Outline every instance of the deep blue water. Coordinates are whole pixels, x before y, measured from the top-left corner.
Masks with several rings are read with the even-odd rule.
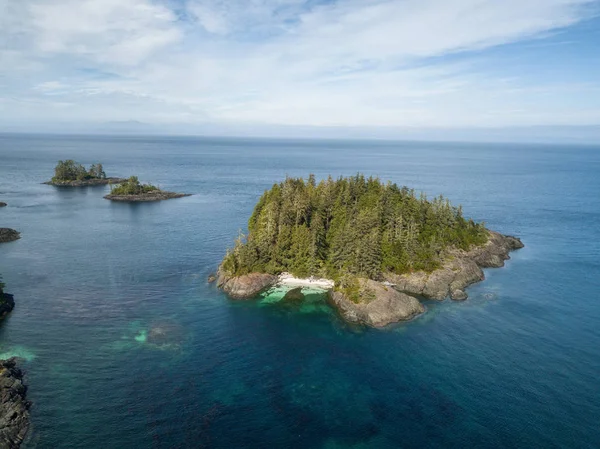
[[[0,210],[0,226],[21,230],[22,240],[0,245],[0,271],[18,306],[0,326],[0,356],[21,355],[27,375],[33,423],[29,448],[245,448],[552,447],[588,448],[600,446],[600,147],[555,146],[170,138],[10,136],[0,136],[0,199],[10,205]],[[486,270],[487,280],[470,288],[467,302],[427,302],[428,313],[411,322],[379,331],[347,327],[326,306],[293,308],[275,304],[231,301],[205,281],[248,218],[261,192],[286,176],[352,175],[359,171],[436,195],[441,193],[463,206],[465,214],[486,222],[491,229],[520,236],[526,245],[503,269]],[[110,176],[137,175],[166,189],[195,194],[186,198],[151,204],[115,204],[101,198],[109,188],[62,189],[39,184],[51,176],[56,160],[71,158],[87,164],[101,160]],[[156,347],[143,338],[155,325],[169,330],[169,346]]]

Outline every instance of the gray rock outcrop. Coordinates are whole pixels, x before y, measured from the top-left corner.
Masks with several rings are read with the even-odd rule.
[[[15,304],[14,300],[13,295],[8,294],[3,292],[0,287],[0,319],[4,318],[4,317],[14,309]]]
[[[464,289],[471,284],[481,281],[485,278],[482,268],[502,267],[509,258],[509,253],[524,246],[520,239],[510,236],[505,236],[493,231],[489,231],[490,237],[486,244],[468,251],[454,249],[447,251],[442,267],[430,273],[420,271],[413,273],[398,275],[391,273],[384,274],[384,279],[393,285],[399,291],[432,299],[442,300],[449,296],[453,299],[460,300],[466,299],[467,295]]]
[[[10,449],[18,448],[24,440],[29,427],[29,412],[30,404],[26,399],[26,394],[27,388],[23,382],[23,372],[17,367],[16,360],[14,358],[6,360],[0,360],[0,447]]]
[[[118,184],[126,182],[129,179],[123,178],[110,177],[106,178],[96,178],[80,180],[62,181],[49,181],[42,183],[44,184],[56,186],[61,187],[81,187],[96,186],[114,184]]]
[[[131,195],[116,195],[110,194],[103,197],[109,200],[123,202],[148,202],[159,201],[184,197],[191,196],[191,194],[177,193],[173,192],[161,191],[155,191],[146,193]]]
[[[12,229],[8,228],[0,228],[0,243],[4,243],[9,242],[20,239],[20,233]]]
[[[415,297],[399,292],[393,288],[372,280],[360,279],[359,281],[362,291],[367,290],[371,299],[356,303],[347,298],[342,292],[332,290],[329,294],[329,301],[338,311],[344,320],[351,323],[362,324],[373,327],[382,327],[392,323],[409,320],[424,312],[425,308]]]
[[[249,299],[254,297],[275,284],[278,280],[277,276],[263,273],[252,273],[240,276],[232,276],[220,269],[217,275],[217,286],[222,289],[230,296],[235,299]]]

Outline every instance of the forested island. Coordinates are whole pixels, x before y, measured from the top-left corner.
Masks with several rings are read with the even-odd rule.
[[[190,194],[179,193],[164,191],[153,185],[140,183],[138,177],[133,176],[118,185],[111,188],[111,193],[103,198],[115,201],[132,202],[138,202],[157,201],[190,196]]]
[[[51,180],[44,184],[66,187],[77,187],[101,185],[113,184],[127,181],[123,178],[107,177],[102,164],[92,164],[88,170],[82,165],[73,160],[60,160],[55,168],[55,173]]]
[[[298,278],[319,277],[333,280],[334,286],[329,292],[329,301],[347,321],[378,327],[394,322],[409,319],[425,311],[418,297],[442,300],[449,296],[455,300],[466,299],[465,287],[484,278],[482,268],[503,266],[509,252],[523,246],[519,239],[488,230],[485,225],[464,217],[461,207],[453,207],[448,200],[440,196],[430,200],[411,189],[358,174],[352,177],[324,180],[318,183],[312,174],[308,179],[289,178],[266,191],[259,200],[248,223],[248,235],[240,235],[220,265],[218,273],[218,286],[234,298],[249,298],[278,283],[282,273],[290,273]]]

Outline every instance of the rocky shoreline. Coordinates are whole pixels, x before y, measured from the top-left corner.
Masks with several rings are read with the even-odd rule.
[[[12,358],[7,360],[0,360],[0,447],[9,449],[18,448],[24,440],[28,430],[30,422],[29,414],[30,402],[26,400],[26,396],[27,388],[23,381],[23,372],[17,366],[16,359]]]
[[[14,241],[20,239],[20,233],[17,231],[13,229],[7,228],[0,228],[0,243],[4,243]]]
[[[465,288],[474,283],[484,280],[483,268],[502,267],[510,257],[509,253],[524,246],[520,239],[490,231],[488,241],[483,245],[467,251],[455,249],[448,250],[443,256],[444,261],[441,267],[428,274],[423,271],[399,275],[385,272],[380,280],[358,279],[361,294],[365,299],[359,302],[353,302],[343,293],[334,289],[330,290],[328,296],[329,303],[337,310],[345,321],[375,327],[382,327],[395,322],[410,320],[426,310],[416,297],[439,300],[449,297],[455,300],[467,300]],[[241,276],[232,276],[220,268],[217,274],[217,286],[234,299],[250,299],[277,284],[278,276],[262,273],[252,273]]]
[[[0,320],[7,316],[14,308],[15,304],[13,295],[8,294],[3,292],[0,288]]]
[[[109,200],[115,201],[126,202],[144,202],[159,201],[190,196],[192,194],[187,194],[171,192],[161,191],[157,192],[155,191],[147,193],[131,195],[116,195],[110,194],[103,197]]]
[[[125,178],[107,177],[109,178],[95,178],[82,180],[64,181],[48,181],[43,183],[43,184],[56,186],[61,187],[79,187],[96,186],[114,184],[119,184],[127,181],[127,179]]]

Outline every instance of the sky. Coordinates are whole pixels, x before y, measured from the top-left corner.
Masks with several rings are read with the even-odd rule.
[[[371,132],[384,137],[423,134],[439,129],[459,135],[467,130],[492,130],[499,136],[502,129],[563,130],[594,130],[600,139],[600,0],[118,0],[0,0],[0,130],[23,129],[157,129],[214,134],[305,134],[360,135]]]

